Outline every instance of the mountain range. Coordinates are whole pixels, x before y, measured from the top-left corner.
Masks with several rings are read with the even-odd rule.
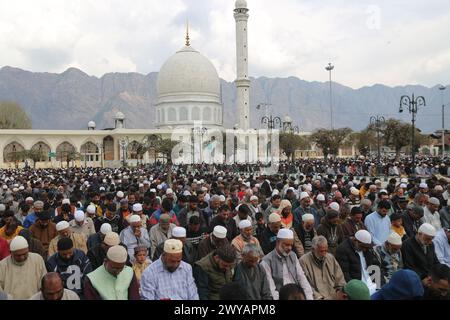
[[[126,128],[153,128],[155,124],[155,112],[153,106],[157,99],[156,86],[158,72],[145,75],[137,73],[108,73],[100,78],[91,76],[76,68],[70,68],[60,74],[50,73],[37,73],[6,66],[0,69],[0,100],[14,101],[21,105],[31,118],[34,129],[85,129],[89,120],[95,120],[98,129],[113,127],[113,118],[116,112],[121,111],[126,115]],[[362,130],[368,125],[371,116],[382,115],[386,118],[395,118],[410,122],[412,117],[406,109],[402,114],[398,113],[400,96],[413,94],[425,97],[427,105],[419,108],[417,116],[417,127],[427,134],[441,128],[441,93],[437,85],[430,88],[419,85],[412,85],[391,87],[379,84],[355,89],[333,82],[332,87],[332,98],[334,127],[349,127],[355,130]],[[266,113],[283,118],[288,115],[293,119],[294,125],[299,127],[300,131],[312,131],[318,128],[330,127],[330,91],[329,82],[308,82],[295,77],[281,78],[260,77],[251,79],[250,109],[251,126],[257,128],[261,127],[261,119]],[[234,83],[221,80],[225,127],[230,128],[238,122],[235,103],[236,91]],[[447,111],[445,121],[450,128],[450,111]],[[256,108],[258,104],[270,104],[269,107]]]

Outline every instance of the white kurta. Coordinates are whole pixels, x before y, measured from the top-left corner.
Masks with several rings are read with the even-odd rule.
[[[38,254],[32,253],[30,252],[24,265],[20,266],[16,265],[12,262],[12,257],[10,256],[4,259],[0,263],[0,289],[11,295],[16,300],[21,300],[28,299],[39,291],[42,277],[47,273],[43,258]]]

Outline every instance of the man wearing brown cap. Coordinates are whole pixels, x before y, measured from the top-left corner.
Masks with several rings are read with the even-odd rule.
[[[157,246],[167,240],[172,238],[172,231],[177,225],[170,223],[171,219],[170,215],[166,214],[160,214],[159,222],[150,229],[151,255],[155,252]]]
[[[131,267],[126,266],[127,256],[128,256],[127,251],[123,246],[117,245],[108,249],[107,256],[103,265],[87,275],[84,285],[84,295],[87,300],[140,300],[139,291],[139,284],[135,275]]]
[[[219,293],[221,288],[228,283],[232,282],[232,269],[236,260],[236,250],[231,244],[226,244],[195,263],[194,266],[194,276],[197,286],[200,300],[219,300]]]

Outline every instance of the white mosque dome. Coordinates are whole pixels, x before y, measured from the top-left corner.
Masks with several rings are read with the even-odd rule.
[[[285,116],[284,118],[284,122],[288,123],[292,123],[293,122],[291,117],[289,116]]]
[[[115,119],[119,120],[123,120],[125,119],[125,115],[121,112],[120,111],[116,113],[115,118]]]
[[[220,96],[220,80],[217,71],[209,59],[204,56],[190,46],[185,46],[166,61],[159,72],[157,84],[158,96],[178,94],[205,94],[209,95]]]
[[[237,0],[235,4],[236,8],[247,8],[247,4],[246,0]]]
[[[93,121],[89,121],[88,124],[88,128],[95,128],[96,127],[96,123]]]

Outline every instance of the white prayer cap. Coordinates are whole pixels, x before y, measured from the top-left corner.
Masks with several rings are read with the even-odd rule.
[[[7,185],[3,185],[2,187],[5,191],[6,189],[7,191],[8,187]],[[5,181],[6,181],[6,180],[5,179]]]
[[[340,208],[339,204],[337,202],[333,202],[329,204],[329,206],[331,209],[339,212]]]
[[[186,229],[182,227],[174,227],[172,231],[172,236],[178,238],[185,238],[186,236]]]
[[[20,186],[19,189],[21,191],[23,191],[25,189],[24,186]]]
[[[271,223],[280,222],[281,220],[281,216],[277,213],[273,212],[275,213],[270,214],[268,220],[269,218],[269,223]]]
[[[395,245],[402,245],[402,240],[400,236],[395,232],[393,232],[388,236],[387,241],[389,243]]]
[[[99,190],[101,191],[105,191],[105,188],[104,187],[100,187]]]
[[[419,186],[419,188],[424,188],[424,189],[428,188],[428,185],[425,183],[420,183]]]
[[[375,184],[381,184],[381,182],[378,178],[376,181],[375,179]]]
[[[124,193],[122,191],[118,191],[116,194],[117,197],[119,198],[123,198],[124,197]]]
[[[135,203],[132,208],[132,209],[134,212],[138,212],[143,211],[143,207],[142,204],[138,203]]]
[[[144,180],[143,184],[146,185],[150,185],[150,182],[148,180]]]
[[[153,188],[151,189],[150,190],[151,193],[155,193],[158,191],[154,188]]]
[[[279,230],[277,235],[277,239],[294,239],[294,235],[292,230],[285,228],[283,228]]]
[[[85,220],[85,213],[83,211],[79,210],[75,212],[74,217],[77,222],[81,222]]]
[[[0,203],[0,212],[2,212],[6,210],[6,206],[4,204]]]
[[[280,192],[276,189],[274,189],[272,193],[272,196],[280,194],[278,193]]]
[[[17,188],[13,188],[12,192],[13,191],[15,193],[16,193],[20,190]]]
[[[171,254],[173,254],[182,253],[183,245],[181,241],[177,239],[169,239],[164,242],[164,252]]]
[[[350,189],[352,195],[356,195],[355,196],[359,195],[359,190],[357,188],[353,187]]]
[[[314,221],[314,216],[311,214],[305,214],[302,216],[302,220],[303,222],[310,221],[312,221],[310,220]]]
[[[300,195],[300,200],[304,200],[302,199],[306,198],[310,197],[308,193],[306,192],[302,192]]]
[[[427,223],[423,223],[420,227],[419,226],[418,233],[422,233],[429,236],[434,237],[436,234],[436,230],[431,224]]]
[[[223,239],[226,237],[227,233],[227,229],[225,227],[221,226],[215,226],[213,230],[213,234],[216,238]]]
[[[24,200],[27,202],[32,201],[30,202],[34,202],[34,199],[32,197],[28,197]]]
[[[103,235],[107,235],[108,233],[112,231],[112,228],[110,224],[108,223],[103,223],[101,226],[100,231]]]
[[[190,196],[191,194],[191,192],[190,192],[186,190],[186,191],[183,192],[183,195],[186,196]]]
[[[250,199],[250,201],[259,200],[257,196],[251,196]]]
[[[132,217],[129,218],[129,222],[130,224],[132,223],[141,222],[141,219],[139,215],[134,215],[136,214],[130,216]]]
[[[56,229],[57,231],[61,231],[69,228],[70,226],[68,222],[66,221],[61,221],[56,224]]]
[[[10,243],[10,251],[13,252],[18,250],[25,249],[29,247],[27,240],[24,237],[20,236],[16,236]]]
[[[401,183],[400,186],[400,188],[406,189],[407,188],[407,184],[403,183]]]
[[[399,181],[402,183],[408,183],[408,179],[407,178],[403,178]]]
[[[447,201],[447,205],[450,206],[450,197]]]
[[[439,199],[435,197],[431,197],[428,201],[430,203],[434,205],[435,205],[439,206],[440,204],[440,203]]]
[[[120,243],[120,238],[118,234],[114,232],[108,232],[105,236],[104,240],[103,241],[106,245],[111,246],[119,245]]]
[[[309,184],[307,185],[305,190],[306,190],[310,192],[312,191],[312,186],[313,185]]]
[[[332,187],[332,189],[337,189],[338,187],[338,185],[337,184],[333,184]]]
[[[62,200],[62,204],[70,204],[70,199],[66,198]]]
[[[164,187],[160,184],[158,186],[157,184],[157,189],[160,190]]]
[[[248,228],[252,226],[251,222],[247,219],[240,221],[239,225],[239,229],[243,229]]]
[[[144,184],[140,183],[139,185],[139,189],[140,188],[144,187]]]
[[[119,245],[115,245],[108,249],[107,254],[107,258],[111,261],[115,262],[116,263],[125,263],[127,259],[127,251],[123,246]]]
[[[443,187],[440,185],[436,185],[434,189],[436,191],[443,191]]]
[[[318,194],[316,199],[319,201],[325,201],[325,196],[322,194]]]
[[[225,196],[224,195],[220,195],[220,200],[221,202],[225,202],[226,200]]]
[[[94,214],[96,212],[96,208],[95,205],[89,205],[87,208],[87,212],[91,214]]]
[[[355,233],[355,238],[359,241],[365,244],[372,244],[372,238],[370,233],[366,230],[360,230]]]
[[[388,193],[386,189],[382,189],[378,192],[383,193]]]

